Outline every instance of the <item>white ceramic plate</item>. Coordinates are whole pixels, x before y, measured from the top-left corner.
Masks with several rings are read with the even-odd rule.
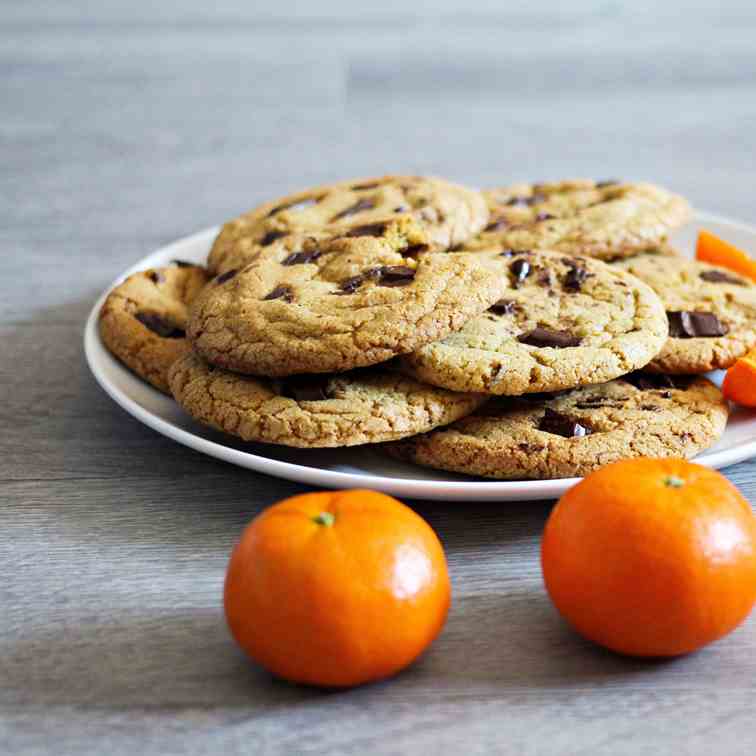
[[[137,419],[162,434],[203,453],[259,472],[316,486],[335,488],[366,487],[405,497],[442,500],[532,500],[558,497],[576,482],[576,478],[555,480],[499,482],[427,469],[393,460],[370,446],[323,450],[302,450],[263,444],[246,443],[196,423],[171,400],[135,376],[110,355],[100,341],[96,325],[98,312],[107,292],[95,304],[86,323],[84,342],[87,361],[98,383],[122,407]],[[698,457],[697,462],[717,469],[756,456],[756,413],[737,408],[732,414],[725,434],[716,445]],[[756,228],[708,214],[698,213],[695,220],[673,238],[677,246],[691,254],[698,229],[703,226],[739,246],[756,254]],[[113,285],[135,271],[165,264],[176,258],[203,264],[218,229],[212,228],[173,243],[150,254],[124,273]],[[714,380],[721,381],[721,375],[713,374]]]

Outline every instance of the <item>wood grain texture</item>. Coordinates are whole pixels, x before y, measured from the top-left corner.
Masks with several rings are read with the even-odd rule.
[[[302,487],[231,467],[179,446],[133,421],[99,390],[84,365],[81,341],[84,317],[96,296],[120,271],[160,244],[223,220],[272,195],[336,178],[396,171],[433,172],[483,186],[507,180],[585,175],[649,178],[670,185],[704,208],[756,222],[753,194],[753,135],[756,131],[756,9],[752,3],[606,3],[601,0],[505,4],[491,0],[386,1],[377,4],[174,0],[158,3],[28,0],[3,5],[0,29],[0,151],[0,428],[0,751],[11,754],[140,754],[281,753],[753,754],[756,739],[756,618],[700,654],[662,664],[620,659],[584,643],[566,628],[544,596],[537,547],[550,504],[413,503],[444,540],[453,577],[454,607],[443,635],[422,660],[395,680],[351,692],[325,693],[279,683],[241,657],[224,626],[219,598],[228,551],[247,521],[266,506]],[[756,461],[726,471],[753,503],[756,498]]]

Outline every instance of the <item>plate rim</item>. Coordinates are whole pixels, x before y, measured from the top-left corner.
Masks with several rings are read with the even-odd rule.
[[[370,488],[417,499],[436,500],[471,500],[516,501],[554,499],[580,481],[580,477],[539,480],[505,481],[450,481],[392,477],[371,473],[362,474],[311,467],[236,449],[176,426],[143,406],[110,380],[101,364],[102,353],[120,368],[127,371],[105,348],[100,339],[97,324],[100,309],[108,293],[128,276],[149,266],[151,258],[165,256],[188,245],[208,243],[217,235],[220,226],[213,226],[173,241],[154,250],[121,273],[99,296],[88,314],[83,333],[85,359],[97,383],[111,399],[135,419],[164,436],[211,457],[268,475],[314,486],[341,488]],[[731,448],[704,454],[694,460],[698,463],[713,468],[725,467],[756,455],[756,437]],[[727,225],[756,236],[756,226],[713,213],[696,211],[694,216],[697,221]],[[156,388],[144,384],[146,388],[159,394]]]

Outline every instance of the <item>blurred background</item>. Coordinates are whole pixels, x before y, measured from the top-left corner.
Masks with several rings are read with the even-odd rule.
[[[16,254],[2,263],[5,274],[28,278],[28,265],[35,264],[34,291],[40,295],[62,275],[43,263],[61,257],[61,247],[78,259],[77,282],[96,292],[119,271],[160,244],[236,215],[264,198],[337,178],[399,171],[440,174],[477,185],[572,176],[650,179],[684,193],[700,206],[753,221],[756,217],[754,193],[742,191],[754,179],[756,120],[756,2],[574,0],[570,2],[506,2],[491,0],[384,1],[375,3],[341,0],[254,2],[247,0],[4,1],[0,31],[3,235]],[[27,291],[13,313],[32,308]]]

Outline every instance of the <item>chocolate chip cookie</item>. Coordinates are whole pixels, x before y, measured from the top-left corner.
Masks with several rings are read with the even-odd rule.
[[[658,372],[681,374],[692,374],[730,367],[738,358],[756,346],[756,283],[729,270],[684,258],[672,259],[643,254],[612,265],[636,276],[654,289],[663,302],[669,321],[670,337],[660,352],[646,369]]]
[[[204,268],[176,260],[171,266],[150,269],[130,276],[110,292],[99,314],[99,329],[102,340],[107,349],[134,372],[160,390],[170,394],[166,378],[167,371],[171,364],[190,349],[186,337],[187,308],[209,279]]]
[[[495,271],[484,265],[481,254],[416,253],[414,246],[394,228],[372,223],[330,241],[307,237],[297,247],[287,244],[270,249],[240,270],[230,269],[215,278],[193,305],[187,333],[196,350],[212,364],[244,373],[272,376],[342,371],[379,363],[447,335],[500,299],[505,285]]]
[[[335,375],[299,376],[273,380],[236,374],[208,365],[195,354],[189,353],[173,365],[169,373],[170,387],[178,403],[197,421],[249,441],[257,441],[297,447],[338,447],[397,439],[444,425],[469,413],[482,404],[485,397],[466,394],[459,394],[423,385],[400,374],[381,368],[371,368]]]
[[[700,377],[674,377],[636,373],[604,384],[576,389],[563,394],[492,400],[474,413],[444,428],[383,447],[394,457],[431,467],[499,479],[545,479],[581,476],[617,460],[636,457],[691,457],[713,444],[725,430],[729,408],[717,386]]]
[[[333,236],[345,233],[357,234],[363,229],[381,225],[386,235],[409,232],[411,243],[433,251],[444,250],[453,245],[462,243],[479,232],[487,224],[488,212],[486,203],[480,192],[437,178],[410,176],[385,176],[341,182],[314,188],[268,202],[225,225],[216,240],[208,258],[208,269],[215,274],[241,267],[255,255],[278,240],[292,234],[304,235],[322,233]]]
[[[470,320],[459,330],[439,341],[421,346],[401,359],[402,369],[417,379],[453,390],[508,395],[559,390],[607,381],[644,366],[659,352],[667,338],[667,318],[659,298],[647,285],[630,275],[596,260],[542,251],[535,252],[508,250],[502,253],[480,253],[507,283],[509,290],[483,314]]]
[[[480,235],[461,247],[466,250],[488,248],[498,244],[517,249],[549,249],[604,259],[633,253],[663,241],[670,232],[687,221],[690,214],[689,206],[683,198],[652,184],[611,181],[573,180],[549,183],[520,184],[484,192],[490,208],[490,220]]]

